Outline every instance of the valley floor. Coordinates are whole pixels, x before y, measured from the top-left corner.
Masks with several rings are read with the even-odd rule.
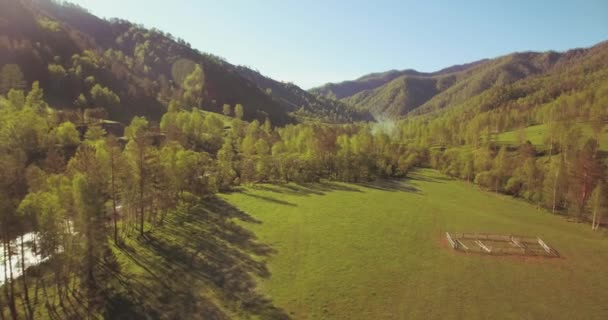
[[[608,239],[605,233],[593,233],[588,225],[572,223],[522,201],[482,191],[467,183],[449,179],[435,171],[419,169],[407,181],[386,180],[368,184],[351,184],[328,182],[310,184],[258,185],[208,199],[198,205],[170,215],[162,226],[151,229],[144,238],[129,237],[121,247],[112,246],[116,264],[101,283],[108,288],[100,313],[90,318],[125,319],[530,319],[606,319],[608,312],[605,295],[608,291]],[[560,259],[485,256],[453,252],[446,244],[444,232],[485,232],[539,236],[562,253]],[[61,306],[51,286],[47,295],[40,291],[36,296],[34,306],[37,319],[80,319],[88,316],[84,296],[75,292],[67,296]],[[52,283],[52,273],[48,271],[47,283]]]
[[[448,179],[432,170],[422,170],[413,174],[409,181],[386,181],[364,185],[333,183],[301,185],[265,185],[248,188],[240,192],[222,196],[227,201],[252,217],[255,222],[241,222],[242,227],[253,231],[261,242],[270,246],[274,252],[266,260],[270,276],[260,280],[260,290],[293,319],[605,319],[608,315],[605,297],[608,290],[608,240],[605,235],[592,233],[588,225],[571,223],[525,202],[479,190],[470,184]],[[445,231],[464,232],[488,232],[540,236],[562,254],[560,259],[479,256],[456,253],[447,247],[444,238]]]

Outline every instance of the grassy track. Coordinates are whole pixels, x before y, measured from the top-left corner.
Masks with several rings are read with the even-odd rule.
[[[480,191],[466,183],[449,180],[435,172],[423,170],[415,174],[410,182],[385,182],[366,186],[334,183],[299,185],[251,187],[241,192],[222,196],[225,200],[253,217],[257,222],[239,222],[244,228],[254,231],[260,242],[270,245],[277,252],[265,259],[271,275],[259,281],[259,290],[294,319],[544,319],[605,319],[607,315],[608,272],[604,269],[608,258],[608,240],[604,235],[592,234],[588,225],[570,223],[521,201]],[[550,259],[478,256],[458,254],[445,247],[442,235],[446,231],[495,232],[538,235],[559,250],[564,259]]]

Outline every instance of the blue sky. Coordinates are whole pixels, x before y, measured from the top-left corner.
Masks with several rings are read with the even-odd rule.
[[[608,0],[548,1],[493,0],[479,1],[403,1],[261,0],[214,0],[70,0],[81,5],[100,17],[119,17],[169,32],[190,42],[195,48],[221,56],[234,64],[249,66],[278,80],[293,82],[306,89],[326,83],[352,79],[368,73],[397,69],[415,69],[421,71],[431,71],[484,58],[500,56],[515,51],[564,50],[577,47],[586,47],[608,39]]]

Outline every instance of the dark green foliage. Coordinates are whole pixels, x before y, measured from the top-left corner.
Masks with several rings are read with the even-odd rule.
[[[24,76],[21,70],[18,65],[14,64],[5,64],[0,71],[0,94],[5,94],[11,89],[21,90],[25,89],[26,85],[24,80]]]

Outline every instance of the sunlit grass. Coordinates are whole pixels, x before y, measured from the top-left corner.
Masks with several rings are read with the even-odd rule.
[[[533,145],[541,147],[546,147],[547,141],[547,133],[548,129],[547,125],[543,124],[528,127],[523,130],[525,139],[531,142]],[[501,133],[497,135],[496,139],[497,143],[514,144],[518,143],[520,133],[516,130]],[[593,137],[593,131],[590,125],[584,122],[579,122],[577,125],[581,127],[582,136],[585,138]],[[600,143],[600,149],[604,151],[608,151],[608,131],[605,129],[602,133],[598,142]]]
[[[340,183],[251,187],[242,192],[223,196],[227,201],[249,214],[261,223],[241,223],[245,228],[253,230],[261,242],[269,244],[277,252],[267,260],[271,277],[260,280],[261,290],[295,319],[519,319],[526,318],[549,319],[602,319],[607,311],[603,298],[608,290],[608,274],[601,269],[608,256],[608,243],[603,236],[592,233],[587,225],[571,223],[522,201],[481,191],[469,184],[447,179],[433,171],[420,171],[408,182],[383,182],[366,186]],[[512,233],[542,237],[562,253],[563,259],[496,257],[458,254],[447,248],[443,239],[444,231]]]

